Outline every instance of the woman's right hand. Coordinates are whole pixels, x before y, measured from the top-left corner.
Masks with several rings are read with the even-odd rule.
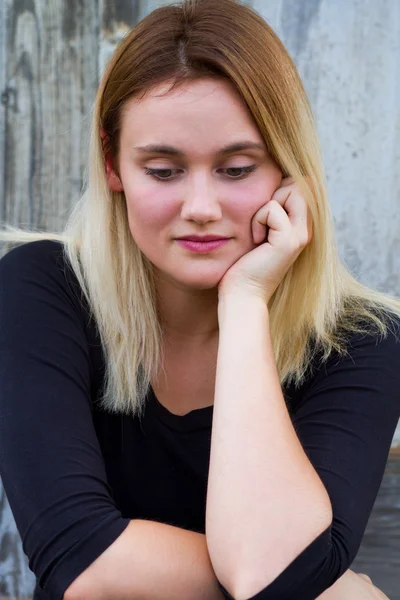
[[[384,593],[373,584],[369,576],[361,573],[355,573],[349,569],[336,581],[334,585],[327,589],[324,593],[319,596],[316,600],[390,600]]]

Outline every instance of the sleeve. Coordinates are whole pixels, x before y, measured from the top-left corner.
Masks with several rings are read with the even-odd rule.
[[[249,600],[314,600],[332,585],[351,565],[357,554],[382,481],[394,434],[400,415],[400,325],[396,323],[385,339],[369,334],[353,335],[348,357],[331,358],[319,369],[302,396],[292,415],[292,423],[305,452],[329,494],[333,510],[333,523],[317,538],[272,582]],[[225,597],[234,600],[220,582],[219,586]]]
[[[0,475],[22,542],[22,546],[38,584],[51,600],[60,600],[70,583],[110,546],[129,524],[130,519],[124,518],[116,507],[107,480],[103,459],[93,423],[90,400],[91,384],[91,364],[83,317],[72,295],[62,270],[56,264],[56,242],[38,241],[13,248],[0,261]]]

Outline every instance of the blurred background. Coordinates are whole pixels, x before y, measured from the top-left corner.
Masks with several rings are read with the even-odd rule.
[[[353,273],[363,282],[385,292],[400,295],[400,0],[247,0],[267,21],[279,35],[297,66],[308,94],[318,127],[340,254]],[[154,8],[172,2],[155,0],[0,0],[0,221],[52,231],[60,230],[81,192],[88,150],[88,132],[92,105],[101,74],[115,47],[130,28]],[[369,574],[375,584],[393,600],[400,600],[400,432],[397,428],[383,481],[358,555],[351,569]],[[34,587],[34,577],[29,569],[6,497],[0,481],[0,598],[30,598]]]

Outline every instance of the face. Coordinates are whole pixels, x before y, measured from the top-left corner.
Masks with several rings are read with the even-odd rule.
[[[127,103],[123,114],[117,175],[108,163],[107,175],[110,188],[116,191],[124,191],[131,233],[138,246],[155,267],[156,276],[181,288],[204,289],[215,288],[226,272],[240,257],[255,248],[251,232],[251,220],[260,207],[269,201],[282,180],[282,173],[267,151],[265,144],[250,112],[231,83],[224,80],[201,79],[194,82],[188,82],[162,98],[156,96],[170,88],[168,83],[152,88],[143,99],[133,99]],[[212,251],[201,254],[191,251],[176,240],[181,237],[207,234],[230,238],[225,244]],[[238,144],[250,146],[223,152],[224,148]]]

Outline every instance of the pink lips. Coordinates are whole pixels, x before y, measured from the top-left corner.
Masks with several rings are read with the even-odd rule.
[[[189,250],[193,252],[205,254],[210,252],[222,246],[228,242],[231,239],[229,238],[210,241],[194,241],[182,239],[178,239],[176,240],[180,245]]]

